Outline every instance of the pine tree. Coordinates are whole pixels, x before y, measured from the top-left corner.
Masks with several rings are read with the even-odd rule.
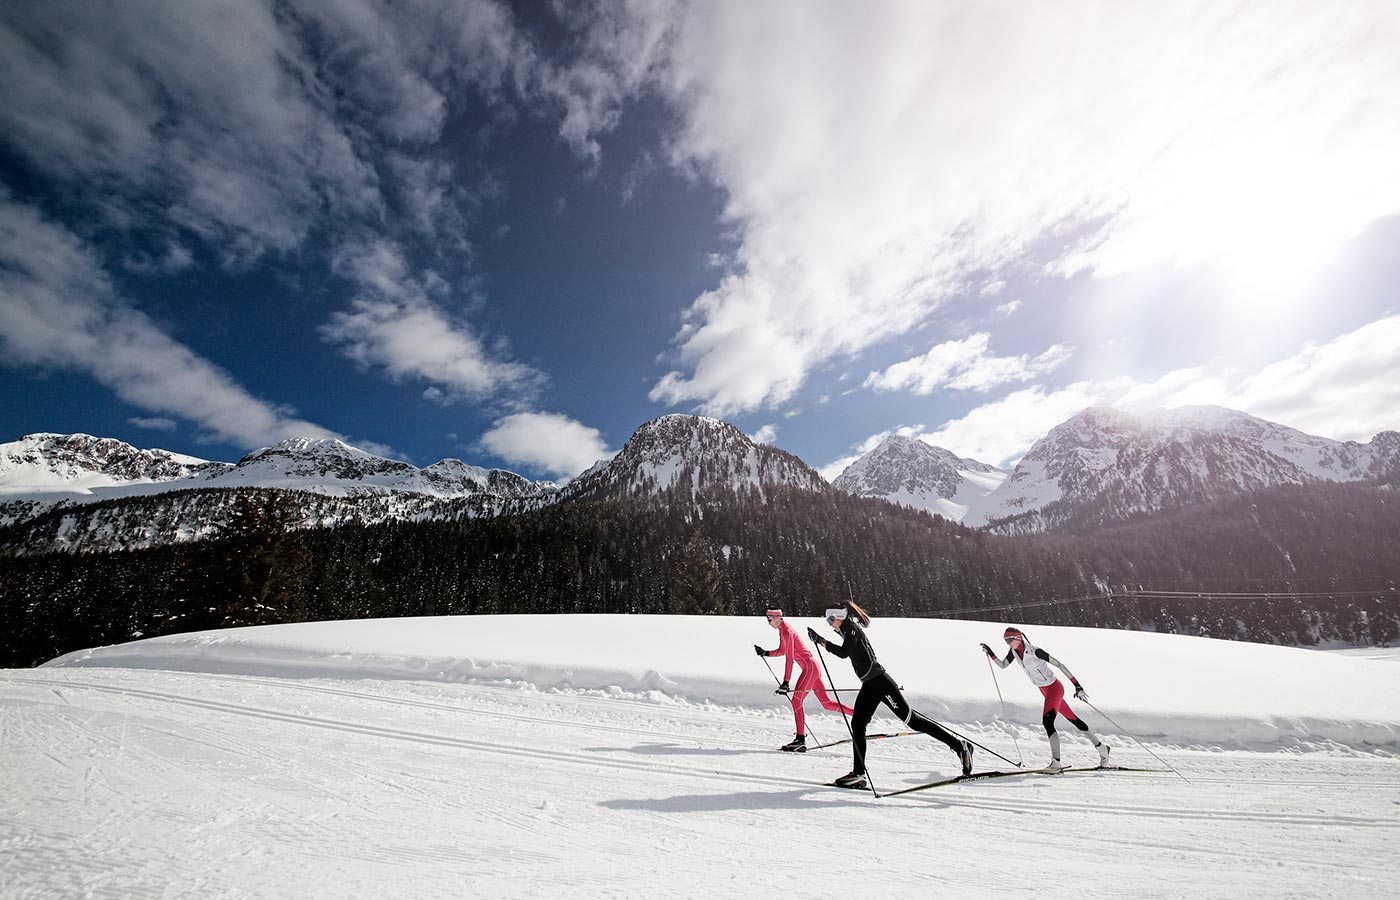
[[[673,611],[682,614],[707,615],[727,615],[727,604],[719,589],[720,574],[710,542],[698,528],[693,530],[680,555],[673,591]]]

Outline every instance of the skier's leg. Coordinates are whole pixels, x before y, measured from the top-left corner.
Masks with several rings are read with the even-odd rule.
[[[1058,709],[1072,725],[1086,736],[1096,748],[1100,744],[1100,740],[1087,724],[1082,719],[1078,717],[1066,702],[1062,701]]]
[[[808,673],[804,670],[798,685],[808,688],[817,698],[821,706],[828,711],[837,712],[843,712],[848,716],[854,715],[854,710],[841,704],[829,695],[823,683],[819,672],[813,671],[809,680]]]
[[[1042,723],[1049,741],[1051,753],[1051,761],[1047,768],[1056,769],[1061,768],[1060,757],[1060,740],[1055,728],[1055,722],[1058,706],[1063,703],[1063,685],[1057,680],[1050,685],[1039,688],[1044,696]]]
[[[963,750],[963,742],[955,737],[940,725],[922,714],[912,709],[896,685],[886,677],[882,692],[881,700],[903,721],[910,727],[939,740],[961,757]]]
[[[866,729],[880,701],[878,691],[873,688],[870,682],[863,684],[857,695],[850,723],[853,748],[853,773],[865,774],[866,738]]]

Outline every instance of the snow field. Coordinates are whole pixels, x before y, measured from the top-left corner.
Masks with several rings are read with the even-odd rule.
[[[763,621],[593,617],[499,617],[284,626],[174,637],[73,654],[45,668],[0,672],[0,897],[265,898],[918,896],[967,897],[1032,887],[1042,897],[1393,897],[1392,854],[1400,834],[1400,761],[1395,759],[1393,662],[1242,644],[1072,629],[1030,629],[1032,638],[1066,661],[1115,720],[1161,724],[1161,733],[1138,735],[1183,775],[1114,773],[1007,778],[886,799],[820,786],[851,766],[848,746],[796,755],[773,750],[792,735],[792,717],[750,645],[777,646]],[[871,641],[916,705],[1002,754],[1041,764],[1046,746],[1023,674],[1000,672],[1015,725],[998,718],[986,663],[962,650],[970,637],[999,637],[999,625],[876,620]],[[892,790],[954,773],[957,763],[942,744],[917,736],[871,742],[869,767],[879,789]],[[1089,712],[1122,765],[1156,765],[1154,760]],[[844,722],[808,704],[812,740],[840,738]],[[1087,742],[1063,728],[1065,761],[1083,765],[1095,758]],[[1238,688],[1201,694],[1201,708],[1176,718],[1174,701],[1195,696],[1197,682]],[[940,715],[930,686],[951,670],[941,702],[967,717]],[[853,684],[848,663],[829,658],[839,685]],[[902,730],[882,712],[871,730]]]

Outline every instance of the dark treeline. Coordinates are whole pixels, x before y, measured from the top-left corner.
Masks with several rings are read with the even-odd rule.
[[[445,521],[348,524],[329,529],[291,530],[297,512],[285,494],[247,492],[217,540],[103,554],[51,554],[0,558],[0,666],[28,666],[76,649],[171,633],[276,622],[403,616],[514,613],[755,614],[775,602],[796,615],[811,615],[851,595],[880,616],[908,616],[1115,593],[1114,600],[1032,607],[982,616],[1029,624],[1071,624],[1136,628],[1307,645],[1321,641],[1384,642],[1400,636],[1393,586],[1400,582],[1400,504],[1393,492],[1371,486],[1329,485],[1258,492],[1172,516],[1156,516],[1090,536],[998,537],[932,515],[838,493],[790,490],[697,496],[682,490],[647,499],[576,500],[517,515]],[[1121,599],[1135,586],[1189,590],[1351,591],[1363,582],[1370,598],[1251,601]]]

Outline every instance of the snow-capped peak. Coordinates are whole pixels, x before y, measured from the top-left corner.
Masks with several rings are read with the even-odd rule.
[[[1397,465],[1397,448],[1383,433],[1369,444],[1338,441],[1312,435],[1235,410],[1217,406],[1193,406],[1159,410],[1140,416],[1105,407],[1087,409],[1054,428],[1025,454],[1007,481],[970,510],[965,523],[977,525],[1000,522],[1002,530],[1043,530],[1090,516],[1094,523],[1202,502],[1242,491],[1314,481],[1350,481],[1374,477]]]
[[[760,487],[786,485],[819,492],[827,488],[820,476],[797,457],[767,445],[757,445],[736,427],[713,418],[669,413],[640,425],[616,457],[576,478],[565,490],[570,495],[656,493],[686,481],[696,490],[720,489],[737,490],[750,486]]]
[[[165,482],[217,473],[228,469],[230,464],[210,461],[158,449],[142,450],[119,440],[78,433],[68,435],[42,432],[24,436],[18,440],[0,445],[0,492],[10,497],[22,495],[66,494],[83,495],[104,487]]]
[[[857,496],[882,498],[890,502],[927,510],[957,521],[962,519],[970,503],[990,492],[1007,477],[1007,473],[980,461],[960,457],[945,449],[903,435],[891,434],[873,449],[845,469],[833,482],[833,486]]]

